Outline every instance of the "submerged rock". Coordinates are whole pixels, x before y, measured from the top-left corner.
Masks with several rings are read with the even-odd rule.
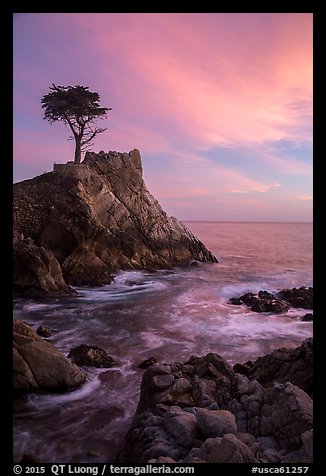
[[[86,381],[86,374],[78,367],[70,362],[53,344],[44,340],[28,325],[16,320],[13,324],[13,385],[15,393],[23,393],[41,390],[54,391],[62,391],[75,388]]]
[[[82,344],[70,350],[68,357],[71,358],[73,363],[82,366],[87,366],[101,368],[110,368],[118,363],[113,358],[108,355],[106,351],[97,346],[91,346],[86,344]]]
[[[45,294],[66,293],[72,292],[67,283],[74,285],[102,285],[112,282],[112,273],[117,270],[142,269],[152,270],[188,264],[194,261],[207,262],[218,262],[212,253],[176,218],[168,216],[147,189],[142,177],[142,165],[139,151],[135,149],[128,153],[109,152],[96,154],[88,151],[82,164],[56,164],[54,171],[14,185],[14,200],[13,217],[16,236],[23,236],[32,242],[19,241],[15,243],[14,288],[27,293],[38,292]]]
[[[221,356],[211,353],[203,357],[192,356],[186,363],[176,363],[169,365],[154,364],[144,372],[139,403],[131,427],[126,435],[124,447],[117,457],[117,464],[139,464],[164,462],[191,463],[247,463],[312,462],[312,400],[303,390],[288,381],[281,383],[277,379],[285,380],[285,374],[291,377],[303,380],[303,374],[311,375],[308,365],[304,371],[303,360],[308,362],[312,356],[312,348],[308,339],[298,349],[290,349],[282,365],[269,366],[269,385],[265,387],[252,377],[260,372],[260,376],[264,376],[267,362],[274,362],[276,353],[285,349],[278,350],[258,360],[251,366],[247,366],[246,371],[253,373],[250,378],[235,372]],[[189,396],[188,404],[182,407],[178,401],[180,394]]]

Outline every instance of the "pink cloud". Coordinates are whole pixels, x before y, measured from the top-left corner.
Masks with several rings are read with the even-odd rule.
[[[137,146],[143,154],[145,179],[150,189],[157,197],[173,203],[192,203],[192,197],[199,203],[210,203],[232,195],[248,204],[250,199],[258,206],[281,190],[279,182],[284,185],[281,174],[311,176],[311,165],[274,148],[272,143],[284,140],[298,146],[311,144],[312,106],[312,14],[101,14],[34,14],[22,16],[26,29],[26,42],[32,45],[26,54],[15,55],[15,78],[28,89],[15,89],[15,118],[20,125],[15,136],[15,159],[29,164],[47,162],[50,169],[54,160],[64,162],[72,158],[72,144],[65,141],[70,132],[57,125],[51,127],[43,120],[39,100],[53,81],[63,84],[89,83],[91,89],[99,91],[103,105],[113,108],[103,126],[109,130],[96,138],[94,150],[130,150]],[[222,147],[243,151],[243,161],[252,156],[266,166],[261,176],[252,167],[245,171],[204,158],[206,153]],[[160,160],[163,155],[175,158],[163,168],[147,165]],[[309,196],[309,187],[301,193],[299,189],[290,196]],[[257,193],[266,200],[257,201]],[[272,173],[265,173],[269,166]]]
[[[307,201],[311,201],[313,200],[313,196],[311,195],[301,195],[294,197],[298,200]]]
[[[181,14],[72,14],[65,17],[75,30],[80,29],[91,50],[96,50],[103,62],[102,81],[109,99],[110,82],[119,81],[121,101],[116,105],[122,107],[125,120],[133,125],[139,121],[139,112],[148,117],[147,130],[151,130],[150,121],[166,140],[158,142],[158,146],[165,142],[165,152],[173,151],[177,144],[182,151],[189,141],[199,149],[220,146],[248,145],[283,139],[291,139],[299,142],[312,140],[306,128],[311,125],[312,49],[312,14],[271,14],[271,24],[267,30],[263,15]],[[238,27],[230,30],[230,21]],[[116,55],[112,59],[112,44]]]

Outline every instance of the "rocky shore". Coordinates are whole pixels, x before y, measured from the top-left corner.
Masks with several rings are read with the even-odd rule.
[[[307,338],[298,348],[280,348],[254,361],[236,364],[232,367],[218,354],[210,353],[202,357],[192,356],[187,362],[159,363],[152,357],[140,364],[139,368],[145,369],[141,385],[141,394],[131,427],[126,435],[124,447],[117,456],[117,464],[172,463],[312,463],[313,421],[312,405],[313,387],[313,338]],[[119,364],[101,348],[84,343],[72,349],[67,358],[50,342],[38,334],[49,336],[53,331],[46,327],[39,327],[36,331],[23,322],[14,321],[13,332],[13,375],[14,394],[16,398],[31,392],[60,392],[72,390],[82,385],[87,379],[87,367],[109,368]]]
[[[74,293],[69,285],[82,286],[98,286],[111,283],[114,271],[136,269],[152,270],[189,264],[191,261],[216,262],[216,258],[183,224],[173,217],[168,217],[158,202],[148,191],[142,177],[142,165],[140,152],[136,148],[128,153],[111,152],[87,153],[82,164],[77,165],[72,163],[54,165],[54,171],[14,184],[13,199],[14,245],[14,291],[30,295],[56,295]]]
[[[275,295],[267,291],[261,290],[257,294],[250,292],[238,297],[234,297],[229,300],[230,304],[236,305],[240,305],[244,304],[251,308],[252,311],[257,312],[267,312],[280,313],[287,312],[290,307],[306,309],[313,309],[313,287],[305,287],[303,286],[299,288],[284,289],[280,291]],[[305,320],[313,320],[308,318]]]
[[[120,464],[167,463],[307,463],[312,461],[313,418],[312,413],[312,366],[313,342],[310,337],[295,349],[279,349],[259,359],[250,366],[236,364],[233,368],[218,354],[210,353],[203,357],[194,356],[184,363],[161,364],[156,363],[144,371],[141,387],[141,395],[132,425],[126,437],[124,447],[116,460]]]

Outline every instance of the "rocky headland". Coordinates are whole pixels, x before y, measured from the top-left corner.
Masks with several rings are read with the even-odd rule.
[[[110,283],[113,279],[112,274],[118,270],[144,269],[149,270],[185,265],[194,260],[204,262],[217,262],[215,256],[176,218],[167,216],[158,202],[147,189],[142,176],[142,163],[139,151],[135,149],[128,153],[111,152],[87,153],[82,164],[56,164],[53,171],[15,184],[13,196],[14,246],[14,291],[31,295],[54,295],[75,293],[69,285],[80,286],[86,285],[97,286]]]
[[[312,463],[313,420],[312,413],[312,388],[313,340],[309,337],[298,348],[280,348],[255,360],[231,365],[217,353],[191,357],[185,362],[161,363],[151,356],[137,367],[144,369],[138,406],[124,444],[116,459],[117,464],[173,463]],[[52,296],[76,294],[72,286],[99,286],[111,283],[117,270],[145,270],[152,271],[201,262],[217,262],[215,256],[176,218],[168,216],[147,189],[143,179],[140,153],[136,149],[128,153],[111,152],[87,153],[82,164],[56,164],[53,171],[14,185],[14,291],[25,296]],[[49,341],[54,331],[43,324],[35,330],[24,322],[15,320],[13,326],[13,384],[15,398],[31,392],[56,392],[70,391],[84,384],[87,379],[88,367],[110,368],[120,364],[103,349],[87,342],[74,346],[66,357]],[[274,294],[263,290],[229,299],[230,304],[249,307],[253,312],[272,313],[285,313],[292,307],[313,309],[313,288],[302,287],[282,290]],[[314,316],[310,313],[302,317],[303,322],[312,320]]]
[[[192,356],[186,363],[177,362],[166,364],[156,363],[144,371],[141,387],[141,395],[132,425],[126,437],[124,447],[116,460],[120,464],[170,463],[312,463],[312,400],[308,393],[312,396],[312,364],[313,342],[310,337],[295,349],[278,349],[253,363],[248,372],[237,363],[233,368],[218,354],[210,353],[203,357]]]

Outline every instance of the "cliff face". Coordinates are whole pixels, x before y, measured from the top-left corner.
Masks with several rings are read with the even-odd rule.
[[[205,247],[186,227],[173,217],[168,217],[159,204],[147,189],[142,177],[142,165],[139,151],[135,149],[129,153],[108,152],[87,153],[84,162],[79,165],[72,164],[56,165],[54,171],[14,185],[14,225],[16,232],[24,241],[28,237],[35,247],[41,248],[56,269],[57,276],[58,266],[66,283],[76,285],[99,285],[108,283],[112,280],[111,273],[117,270],[170,268],[194,260],[205,262],[216,262],[216,258]],[[35,274],[21,258],[17,261],[14,277],[26,273],[26,265],[30,274]],[[16,288],[23,291],[28,289],[21,281],[15,280]],[[65,292],[61,282],[61,289],[57,292]],[[37,275],[34,286],[37,290]],[[47,293],[44,286],[42,293]]]

